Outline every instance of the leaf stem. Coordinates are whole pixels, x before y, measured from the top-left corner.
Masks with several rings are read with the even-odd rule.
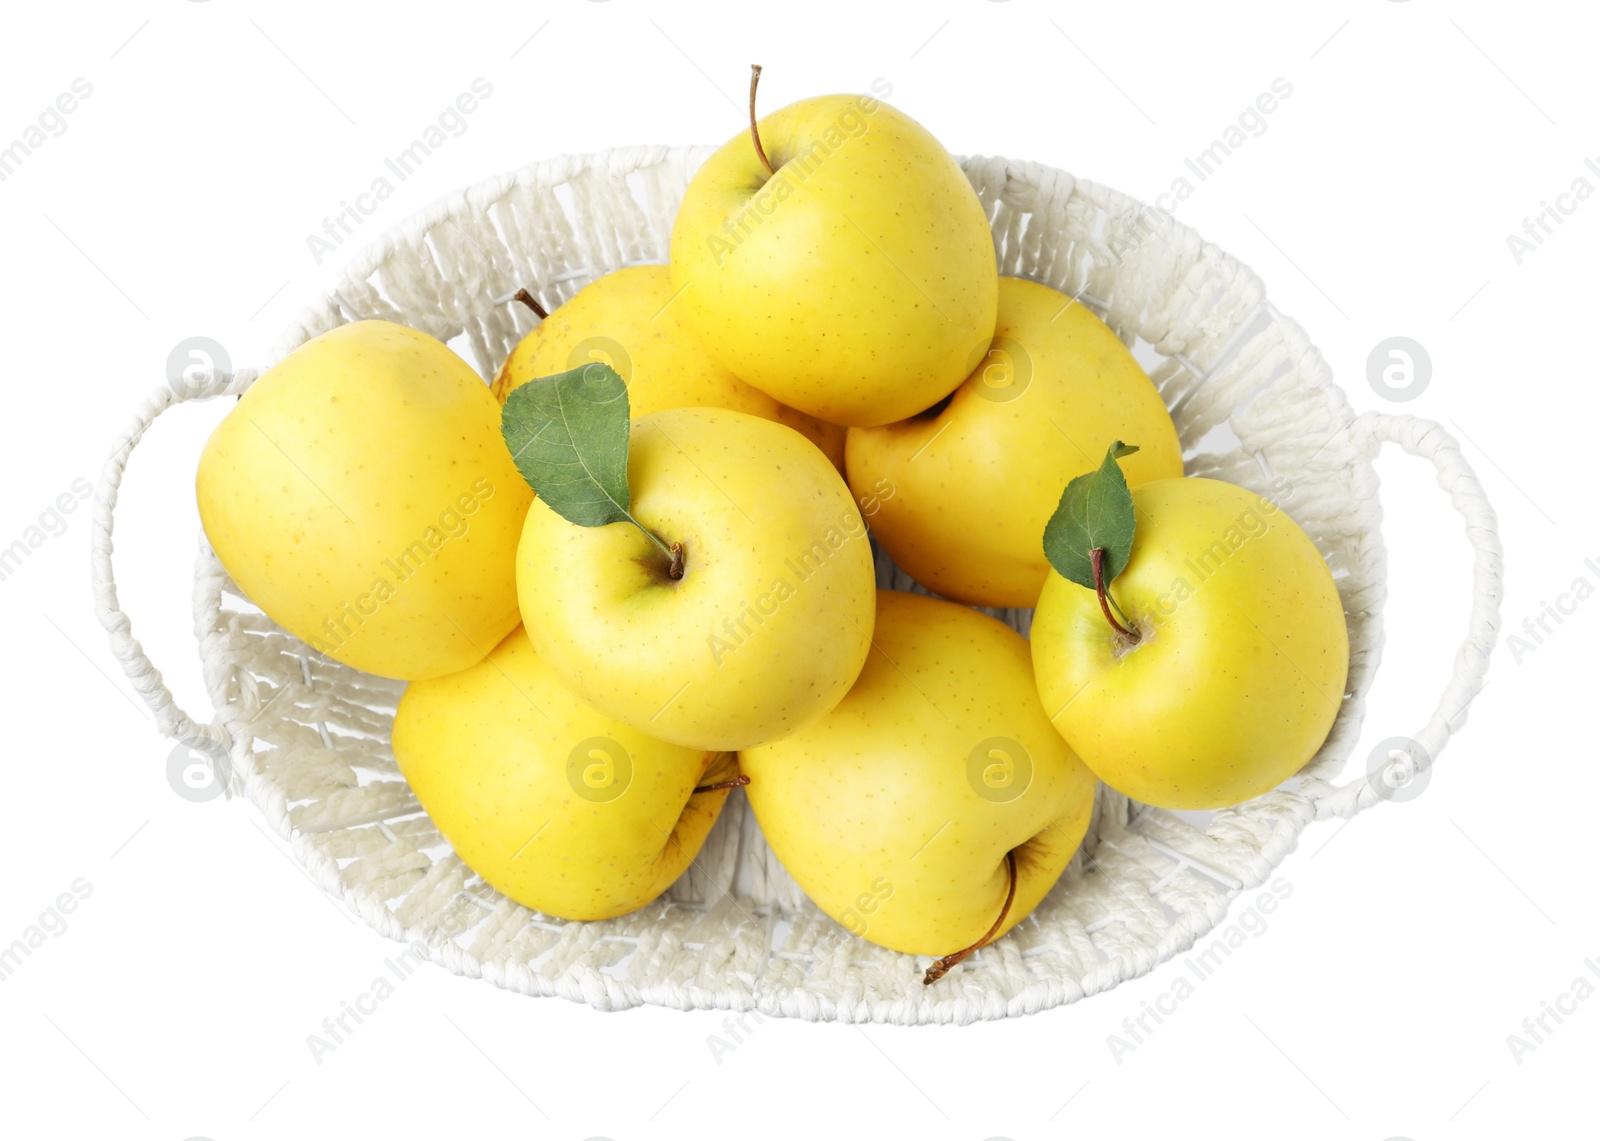
[[[1008,875],[1008,893],[999,914],[988,931],[974,943],[963,949],[939,959],[927,968],[923,981],[924,985],[930,985],[942,978],[948,971],[993,939],[1003,923],[1014,901],[1017,883],[1017,874],[1015,850],[1006,852]]]
[[[1090,550],[1089,555],[1094,577],[1096,594],[1103,614],[1107,621],[1120,635],[1131,643],[1136,644],[1140,639],[1138,634],[1121,624],[1112,613],[1110,603],[1115,604],[1108,594],[1104,571],[1105,548],[1097,547]]]
[[[769,176],[776,173],[764,149],[757,129],[756,110],[756,94],[762,68],[760,64],[752,64],[749,94],[749,114],[751,135],[756,153]]]

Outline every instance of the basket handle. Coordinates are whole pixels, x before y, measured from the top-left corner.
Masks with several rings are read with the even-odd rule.
[[[112,652],[141,698],[155,715],[157,727],[164,735],[199,747],[211,742],[227,751],[231,743],[227,731],[217,724],[202,725],[176,703],[160,674],[132,633],[131,621],[120,606],[112,561],[114,514],[125,468],[135,448],[156,418],[175,405],[243,392],[255,378],[256,370],[240,370],[230,373],[214,373],[203,380],[174,382],[160,386],[140,405],[130,425],[114,445],[103,466],[94,501],[91,531],[91,580],[97,616],[107,632]]]
[[[1465,459],[1457,441],[1436,422],[1409,415],[1366,412],[1353,421],[1353,434],[1369,456],[1384,443],[1394,443],[1407,453],[1430,461],[1436,467],[1438,482],[1465,523],[1465,532],[1474,552],[1471,607],[1467,633],[1457,653],[1444,692],[1424,727],[1413,738],[1425,755],[1414,758],[1419,772],[1432,765],[1452,734],[1464,724],[1470,704],[1483,687],[1491,653],[1498,639],[1503,566],[1496,516],[1474,471]],[[1317,818],[1349,817],[1383,800],[1365,775],[1333,788],[1317,802]]]

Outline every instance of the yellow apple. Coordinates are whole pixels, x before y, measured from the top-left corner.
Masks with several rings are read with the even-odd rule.
[[[875,573],[865,524],[842,479],[819,451],[792,429],[745,413],[713,408],[668,409],[633,421],[627,463],[633,518],[668,545],[682,545],[683,573],[676,579],[647,536],[629,521],[590,527],[570,523],[539,498],[528,512],[517,558],[522,615],[536,649],[577,693],[617,720],[662,739],[697,748],[734,750],[793,732],[823,715],[847,693],[865,660],[872,630]]]
[[[803,100],[761,119],[757,129],[773,170],[763,167],[748,130],[739,133],[706,161],[689,186],[673,227],[669,259],[682,320],[728,369],[775,399],[833,424],[870,425],[900,420],[938,401],[962,381],[991,337],[995,324],[997,273],[993,239],[982,205],[960,167],[931,134],[905,114],[870,96],[835,95]]]
[[[407,686],[393,725],[393,749],[399,768],[430,817],[461,859],[489,884],[518,903],[551,916],[576,920],[605,919],[633,911],[657,897],[692,863],[726,799],[727,790],[694,792],[735,775],[732,755],[666,744],[606,717],[565,688],[518,627],[483,661],[461,672]]]
[[[706,406],[727,408],[787,424],[815,443],[842,473],[844,469],[844,428],[790,408],[739,379],[710,355],[681,323],[667,265],[645,265],[617,269],[587,285],[535,327],[506,359],[492,388],[502,403],[511,390],[530,379],[556,374],[597,359],[614,367],[628,385],[629,410],[635,418],[668,408]]]
[[[1042,700],[1059,731],[1101,780],[1135,800],[1171,809],[1212,809],[1237,804],[1271,790],[1298,771],[1323,744],[1342,703],[1348,667],[1348,634],[1339,593],[1323,557],[1305,533],[1273,502],[1235,485],[1207,478],[1156,480],[1131,491],[1137,520],[1129,560],[1108,591],[1141,637],[1132,647],[1107,623],[1094,591],[1051,572],[1036,608],[1030,640]]]
[[[501,436],[499,406],[475,371],[439,341],[412,328],[379,320],[340,326],[304,344],[258,379],[218,426],[203,449],[196,480],[199,512],[208,540],[231,578],[270,618],[312,647],[357,669],[403,680],[452,674],[482,659],[518,622],[514,555],[532,493],[512,462]]]
[[[1026,917],[1055,883],[1081,842],[1090,818],[1097,782],[1050,725],[1036,692],[1027,642],[1008,627],[967,607],[918,595],[880,590],[873,651],[850,693],[831,713],[810,727],[777,742],[739,753],[749,799],[767,841],[784,866],[819,907],[857,935],[899,952],[943,956],[976,943],[1006,910],[996,938]],[[1015,899],[1005,908],[1011,881],[1007,854],[1015,855]]]
[[[924,587],[949,599],[979,606],[1033,607],[1050,569],[1039,540],[1067,482],[1096,468],[1112,440],[1136,442],[1140,450],[1123,461],[1128,484],[1183,475],[1182,453],[1176,430],[1154,385],[1118,337],[1083,305],[1044,285],[1008,276],[1000,281],[998,321],[991,351],[945,403],[894,425],[850,429],[847,442],[848,475],[856,495],[880,504],[871,521],[874,535],[897,564]]]

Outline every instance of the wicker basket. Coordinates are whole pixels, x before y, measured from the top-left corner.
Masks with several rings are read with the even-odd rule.
[[[1480,687],[1497,631],[1501,566],[1494,516],[1454,441],[1432,422],[1369,413],[1356,418],[1306,334],[1270,305],[1252,271],[1183,226],[1114,191],[1037,164],[978,157],[962,163],[992,222],[1001,273],[1033,278],[1091,303],[1145,362],[1177,422],[1189,474],[1219,477],[1273,496],[1317,543],[1334,572],[1348,617],[1351,647],[1348,693],[1326,746],[1300,773],[1266,796],[1207,817],[1152,809],[1103,787],[1084,847],[1033,916],[930,988],[920,981],[928,960],[888,951],[850,936],[807,900],[768,849],[741,793],[734,793],[693,867],[661,899],[633,914],[602,922],[563,922],[528,910],[499,895],[458,860],[421,810],[396,768],[387,738],[402,685],[324,660],[241,598],[202,537],[193,604],[204,678],[217,715],[202,726],[177,707],[119,610],[111,562],[112,517],[126,460],[154,418],[176,402],[244,392],[261,370],[241,370],[187,391],[168,384],[149,398],[107,462],[96,501],[93,566],[97,608],[119,659],[166,733],[213,756],[231,788],[253,800],[315,880],[387,938],[420,944],[448,969],[532,995],[556,995],[611,1010],[644,1003],[846,1021],[965,1022],[1037,1011],[1108,989],[1182,952],[1221,920],[1234,897],[1263,883],[1312,820],[1350,816],[1386,798],[1384,784],[1360,773],[1343,785],[1332,784],[1356,741],[1382,644],[1385,559],[1373,455],[1384,440],[1431,461],[1465,524],[1476,557],[1471,621],[1444,696],[1399,763],[1405,776],[1432,764]],[[397,320],[454,343],[489,377],[527,329],[530,317],[503,297],[524,285],[552,304],[611,268],[665,260],[674,210],[709,148],[619,150],[542,162],[453,194],[403,222],[353,257],[338,288],[302,313],[277,345],[274,360],[321,332],[358,317]],[[879,584],[912,587],[879,553]],[[999,615],[1026,634],[1028,611]]]

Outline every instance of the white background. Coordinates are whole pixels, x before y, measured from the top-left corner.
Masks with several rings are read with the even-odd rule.
[[[718,142],[738,130],[748,63],[763,62],[765,109],[817,92],[866,90],[876,76],[953,151],[1035,158],[1152,200],[1278,76],[1294,93],[1177,215],[1264,275],[1277,305],[1307,327],[1355,405],[1434,417],[1459,436],[1497,506],[1507,553],[1506,634],[1600,563],[1591,495],[1597,413],[1592,356],[1600,201],[1589,200],[1518,266],[1505,239],[1600,159],[1600,126],[1586,5],[1339,2],[1145,6],[1038,2],[697,4],[131,2],[8,7],[0,72],[0,141],[16,137],[79,76],[94,92],[0,188],[6,422],[0,486],[0,547],[18,537],[78,476],[90,478],[180,339],[204,334],[253,365],[356,245],[317,265],[305,240],[480,75],[495,93],[368,222],[362,241],[449,190],[538,158],[638,142]],[[1317,1138],[1577,1136],[1600,1047],[1600,1000],[1587,1001],[1519,1064],[1506,1038],[1600,960],[1589,803],[1596,797],[1594,661],[1600,602],[1587,602],[1519,663],[1502,640],[1484,693],[1418,799],[1310,830],[1280,871],[1294,892],[1256,937],[1133,1053],[1114,1060],[1106,1037],[1173,983],[1178,964],[1076,1005],[1001,1024],[925,1029],[764,1022],[718,1061],[706,1044],[722,1017],[645,1009],[617,1015],[521,997],[426,966],[334,1053],[314,1062],[305,1038],[363,990],[397,950],[310,885],[247,802],[187,803],[167,785],[165,743],[119,673],[89,604],[87,504],[0,587],[8,727],[0,944],[14,939],[80,876],[94,891],[0,989],[0,1130],[9,1135],[187,1138],[414,1136],[866,1135],[949,1138],[1215,1134]],[[1436,699],[1466,622],[1469,559],[1459,525],[1423,464],[1389,453],[1380,461],[1391,555],[1387,650],[1351,776],[1379,739],[1416,732]],[[163,418],[131,466],[117,528],[123,604],[186,707],[205,711],[187,605],[198,528],[191,483],[198,446],[227,408],[212,402]],[[1367,381],[1367,354],[1393,334],[1419,340],[1434,363],[1428,390],[1404,406],[1381,399]]]

